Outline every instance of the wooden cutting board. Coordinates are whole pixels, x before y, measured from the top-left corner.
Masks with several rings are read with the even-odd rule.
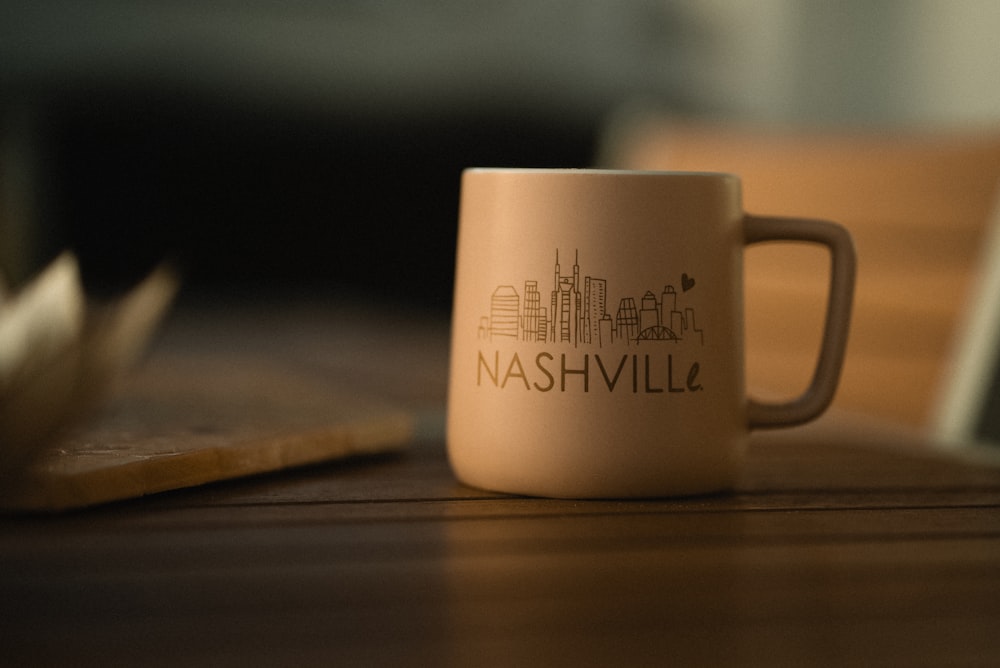
[[[345,383],[290,362],[232,352],[224,354],[173,353],[156,355],[122,385],[105,411],[85,428],[67,436],[14,479],[4,480],[0,492],[0,507],[17,511],[59,511],[343,458],[402,450],[413,437],[414,415],[383,400],[360,393]]]

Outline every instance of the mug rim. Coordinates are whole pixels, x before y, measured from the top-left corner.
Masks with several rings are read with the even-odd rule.
[[[626,176],[686,177],[692,177],[734,179],[739,180],[739,176],[731,172],[700,170],[663,170],[641,169],[637,170],[613,168],[556,168],[518,167],[490,167],[475,166],[463,168],[463,173],[498,173],[556,175],[593,175]]]

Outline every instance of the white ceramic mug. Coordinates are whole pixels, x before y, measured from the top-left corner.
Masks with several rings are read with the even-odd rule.
[[[817,417],[832,401],[844,355],[854,287],[855,259],[852,241],[845,229],[831,222],[750,216],[743,212],[739,177],[726,174],[583,170],[469,169],[463,173],[452,332],[447,428],[448,458],[457,477],[467,485],[509,493],[570,498],[660,497],[721,491],[735,485],[751,428],[797,425]],[[743,310],[743,253],[745,245],[774,239],[820,243],[830,247],[833,267],[823,342],[813,382],[800,398],[772,405],[747,398],[745,385]]]

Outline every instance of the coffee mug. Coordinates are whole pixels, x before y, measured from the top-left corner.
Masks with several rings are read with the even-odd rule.
[[[468,169],[462,175],[446,430],[449,461],[458,480],[475,487],[516,494],[568,498],[632,498],[686,495],[728,490],[737,482],[750,429],[796,425],[818,417],[832,401],[844,356],[853,295],[856,259],[850,235],[839,225],[823,221],[752,216],[742,211],[740,178],[722,173],[637,172],[608,170]],[[745,245],[773,240],[813,242],[828,246],[833,260],[822,347],[811,384],[799,398],[786,403],[765,403],[746,397],[743,312],[743,250]]]

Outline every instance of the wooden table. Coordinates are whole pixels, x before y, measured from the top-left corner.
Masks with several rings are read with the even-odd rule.
[[[359,666],[364,665],[889,665],[893,666],[1000,665],[1000,469],[924,453],[908,436],[835,415],[812,427],[755,435],[744,480],[731,495],[648,501],[563,501],[502,496],[466,488],[448,470],[441,433],[447,324],[412,325],[406,350],[386,351],[378,336],[353,334],[359,319],[287,306],[262,333],[239,335],[244,355],[260,355],[292,337],[297,351],[352,377],[345,359],[406,371],[386,393],[421,415],[420,435],[405,454],[367,458],[173,492],[66,514],[0,517],[0,660],[5,665]],[[155,353],[221,345],[253,311],[236,309],[220,316],[181,317],[168,327]]]

